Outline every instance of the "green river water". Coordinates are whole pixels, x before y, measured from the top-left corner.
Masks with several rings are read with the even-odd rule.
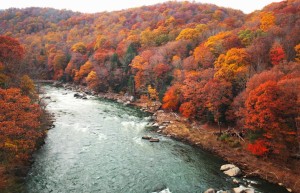
[[[230,189],[238,185],[232,184],[232,178],[226,176],[219,169],[225,162],[209,153],[163,136],[159,136],[146,126],[150,121],[150,115],[142,112],[137,109],[113,102],[92,97],[87,100],[77,99],[73,96],[75,92],[49,86],[45,86],[46,95],[51,97],[52,102],[47,106],[48,112],[55,114],[55,128],[49,130],[44,146],[35,154],[34,163],[27,177],[25,186],[26,192],[33,193],[144,193],[158,192],[187,193],[200,193],[211,187],[220,190]],[[253,186],[257,192],[266,193],[286,193],[285,189],[258,179],[254,179],[258,184]],[[160,138],[160,143],[151,143],[140,138],[144,135],[151,135]]]

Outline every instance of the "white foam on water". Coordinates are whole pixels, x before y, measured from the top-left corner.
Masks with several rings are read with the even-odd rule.
[[[98,135],[98,140],[100,141],[108,139],[106,138],[108,137],[104,134],[100,133]]]
[[[73,127],[75,131],[79,132],[83,132],[83,133],[87,132],[88,128],[88,127],[80,125],[81,124],[76,123],[76,125],[75,123]]]
[[[139,123],[136,123],[136,129],[139,131],[144,130],[146,126],[148,123],[149,122],[143,122]]]
[[[76,129],[78,130],[76,131],[83,132],[85,133],[86,131],[87,133],[88,127],[80,127]]]
[[[115,116],[113,117],[106,117],[106,120],[110,120],[115,121],[121,120],[117,117]]]
[[[135,122],[133,121],[123,121],[125,122],[121,122],[121,124],[123,127],[123,128],[127,129],[131,129],[135,127]]]
[[[133,121],[123,121],[125,122],[121,122],[121,126],[122,124],[123,128],[128,129],[126,130],[133,129],[139,131],[143,130],[146,126],[148,123],[149,122],[145,122],[137,123]]]
[[[142,140],[141,141],[141,137],[134,137],[133,140],[136,144],[143,146],[144,146],[144,144]]]

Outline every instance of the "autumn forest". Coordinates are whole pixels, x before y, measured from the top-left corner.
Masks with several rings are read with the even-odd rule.
[[[127,93],[138,99],[162,102],[161,110],[176,112],[189,120],[210,124],[217,128],[233,127],[244,134],[249,144],[243,150],[262,159],[273,158],[279,159],[284,162],[299,153],[300,130],[300,105],[300,0],[288,0],[277,3],[272,3],[261,10],[248,14],[233,9],[218,7],[214,5],[186,2],[172,2],[119,11],[90,14],[47,8],[9,9],[0,11],[0,174],[0,187],[5,185],[6,181],[4,173],[7,168],[14,168],[21,163],[27,165],[33,151],[37,148],[46,132],[42,130],[44,109],[34,87],[33,79],[54,80],[82,85],[97,92]]]

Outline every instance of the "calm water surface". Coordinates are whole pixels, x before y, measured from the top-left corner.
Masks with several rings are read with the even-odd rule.
[[[87,100],[73,98],[74,92],[45,86],[46,95],[51,97],[52,102],[46,108],[56,116],[55,127],[48,132],[45,145],[36,153],[34,163],[26,181],[26,192],[35,193],[120,193],[148,193],[160,191],[167,188],[173,193],[199,193],[211,187],[226,190],[235,186],[231,179],[218,170],[224,162],[220,159],[210,154],[190,146],[156,134],[145,127],[150,121],[150,116],[136,109],[116,103],[95,98],[91,98]],[[287,192],[276,186],[259,180],[255,191],[265,193],[282,193]],[[145,134],[160,137],[161,143],[151,143],[140,138]]]

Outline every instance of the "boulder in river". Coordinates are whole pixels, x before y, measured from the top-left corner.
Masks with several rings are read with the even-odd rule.
[[[146,135],[141,137],[143,138],[141,139],[150,140],[151,138],[151,137]]]
[[[254,193],[255,192],[253,188],[248,188],[241,186],[237,188],[234,188],[233,191],[235,193]]]
[[[123,103],[125,104],[123,105],[128,105],[132,102],[129,101],[127,101]]]
[[[134,100],[134,96],[130,96],[129,99],[130,102],[134,102],[135,98]]]
[[[203,193],[216,193],[216,191],[212,188],[210,188]]]
[[[224,175],[225,174],[232,177],[237,176],[241,174],[241,170],[237,167],[233,167],[235,168],[232,168],[228,170],[224,171]]]
[[[236,166],[232,164],[224,164],[226,165],[222,165],[220,169],[222,171],[227,175],[233,177],[237,176],[241,174],[241,170]]]
[[[79,98],[83,96],[82,95],[78,93],[75,93],[74,96],[75,98]]]
[[[160,126],[159,125],[158,123],[155,123],[151,126],[156,127]]]
[[[220,169],[221,171],[225,171],[233,168],[236,167],[235,165],[231,164],[224,164],[226,165],[222,165]]]
[[[158,142],[161,141],[157,138],[152,138],[148,141],[153,142]]]
[[[74,97],[78,99],[78,98],[81,99],[87,99],[87,98],[86,94],[76,93],[75,92]]]

